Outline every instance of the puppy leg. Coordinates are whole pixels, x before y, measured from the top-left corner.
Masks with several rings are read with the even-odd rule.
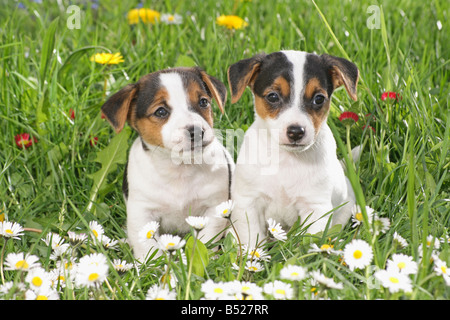
[[[146,208],[142,202],[130,199],[127,202],[127,229],[128,239],[129,243],[133,250],[133,253],[136,259],[143,263],[144,263],[149,254],[150,250],[158,250],[158,245],[154,235],[152,239],[146,240],[141,238],[139,234],[143,229],[146,224],[152,221],[158,221]],[[157,256],[161,255],[158,251]]]
[[[265,227],[265,222],[263,221],[263,216],[254,206],[254,199],[240,197],[235,200],[235,206],[231,214],[231,218],[234,228],[229,228],[235,238],[240,240],[242,245],[246,245],[250,247],[255,247],[258,242],[266,238],[267,234]]]

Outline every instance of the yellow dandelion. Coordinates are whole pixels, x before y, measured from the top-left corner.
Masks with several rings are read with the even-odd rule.
[[[148,23],[153,24],[158,21],[160,20],[160,13],[157,11],[151,9],[143,8],[139,8],[137,9],[133,9],[129,11],[127,15],[128,23],[131,25],[138,24],[140,20],[144,23]]]
[[[233,15],[222,15],[218,17],[217,16],[216,23],[221,26],[224,26],[229,29],[241,29],[247,26],[249,24],[241,18],[237,16]]]
[[[113,53],[115,54],[107,53],[97,53],[90,58],[90,61],[95,61],[96,63],[103,64],[109,64],[107,65],[122,63],[120,62],[124,62],[124,59],[121,53]]]

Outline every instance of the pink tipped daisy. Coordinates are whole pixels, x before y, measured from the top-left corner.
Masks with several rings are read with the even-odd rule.
[[[345,125],[351,125],[355,123],[359,120],[359,116],[355,113],[350,111],[345,111],[340,115],[339,120]]]

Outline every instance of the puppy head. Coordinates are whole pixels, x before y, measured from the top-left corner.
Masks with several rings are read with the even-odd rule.
[[[228,79],[233,103],[238,101],[248,85],[251,89],[254,97],[256,116],[263,120],[268,129],[276,129],[279,133],[279,141],[281,145],[292,151],[303,151],[313,145],[322,125],[326,121],[330,105],[331,96],[334,90],[343,85],[353,101],[357,99],[356,90],[359,74],[356,65],[345,59],[327,55],[319,55],[298,51],[280,51],[268,55],[264,54],[257,55],[251,58],[242,60],[230,66],[228,70]]]
[[[123,128],[126,121],[138,132],[145,144],[170,149],[176,147],[185,150],[192,150],[207,146],[214,139],[212,102],[213,98],[223,114],[226,97],[226,89],[225,85],[199,68],[174,68],[151,73],[141,78],[137,83],[127,85],[108,99],[102,107],[102,112],[115,130],[119,133]]]

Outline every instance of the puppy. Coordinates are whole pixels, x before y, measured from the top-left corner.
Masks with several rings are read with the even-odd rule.
[[[222,112],[227,94],[225,85],[199,68],[174,68],[151,73],[143,77],[136,83],[127,85],[109,98],[102,107],[103,113],[117,133],[122,130],[126,121],[139,135],[135,140],[131,147],[123,181],[123,191],[126,203],[128,240],[132,247],[136,258],[143,262],[151,249],[158,247],[154,236],[151,241],[143,241],[139,237],[139,233],[143,226],[152,221],[160,222],[159,234],[170,233],[182,236],[191,229],[184,219],[189,216],[206,216],[210,220],[199,236],[204,243],[220,234],[226,227],[226,220],[215,216],[215,206],[230,198],[230,184],[234,163],[229,153],[214,135],[212,102],[213,98]]]
[[[338,206],[344,205],[332,213],[332,224],[345,224],[351,214],[351,209],[355,202],[353,190],[336,155],[336,143],[330,129],[326,123],[333,91],[343,85],[352,99],[357,100],[356,89],[359,73],[355,64],[344,59],[327,55],[319,55],[297,51],[283,51],[270,54],[262,54],[237,62],[228,68],[228,78],[233,103],[238,101],[248,85],[254,96],[255,120],[245,134],[237,160],[232,185],[232,197],[235,206],[232,215],[240,240],[250,246],[266,237],[266,220],[271,218],[278,222],[287,230],[300,218],[311,234],[323,231],[327,224],[329,216],[324,216]]]

